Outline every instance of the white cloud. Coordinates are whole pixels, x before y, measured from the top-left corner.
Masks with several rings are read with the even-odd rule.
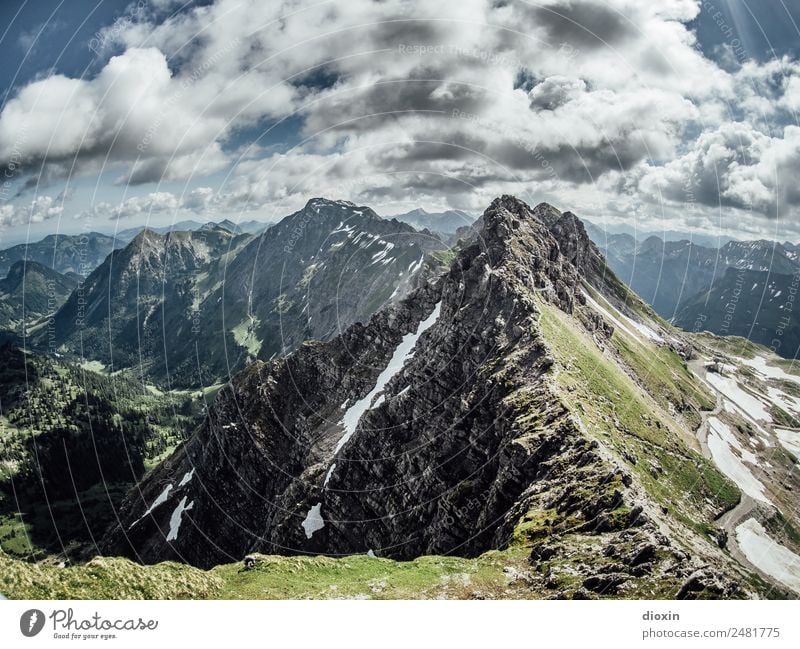
[[[800,126],[786,126],[781,137],[773,137],[760,132],[749,124],[740,122],[722,125],[715,130],[701,134],[687,153],[663,166],[645,168],[635,188],[654,201],[668,200],[677,203],[699,202],[704,205],[733,207],[775,217],[793,210],[800,205],[800,192],[797,188],[796,176],[800,168]]]
[[[340,197],[381,202],[415,200],[477,210],[502,191],[560,197],[563,204],[602,202],[619,205],[690,201],[695,205],[721,204],[769,215],[783,208],[795,213],[794,193],[783,183],[797,170],[796,132],[788,126],[800,106],[800,66],[787,58],[762,65],[749,62],[727,70],[703,57],[687,24],[700,12],[697,0],[548,0],[538,3],[455,0],[433,3],[411,0],[276,3],[224,0],[166,15],[175,4],[165,0],[152,12],[127,13],[100,36],[105,47],[121,49],[92,80],[51,76],[24,87],[0,114],[0,162],[20,155],[29,171],[43,163],[49,175],[98,171],[113,165],[121,182],[144,183],[204,177],[232,164],[236,167],[218,192],[204,187],[170,201],[157,191],[109,209],[123,217],[175,210],[278,208],[326,189]],[[296,147],[253,161],[254,152],[274,142],[260,142],[250,150],[240,142],[274,120],[298,116],[304,140]]]
[[[19,205],[7,203],[0,206],[0,229],[16,227],[39,223],[60,217],[64,210],[63,202],[57,198],[49,196],[38,196],[28,204]]]

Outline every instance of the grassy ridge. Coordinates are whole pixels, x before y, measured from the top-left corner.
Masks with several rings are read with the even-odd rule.
[[[222,582],[216,575],[181,564],[168,562],[152,566],[142,566],[125,559],[99,557],[81,566],[61,568],[54,565],[32,564],[12,559],[0,553],[0,593],[11,599],[198,599],[213,597],[221,592]]]
[[[546,337],[562,369],[558,374],[558,381],[562,388],[565,402],[584,423],[590,433],[609,445],[628,463],[652,498],[697,531],[707,532],[714,517],[737,503],[741,497],[738,489],[711,464],[684,442],[686,431],[682,431],[645,397],[643,392],[615,361],[598,349],[586,333],[577,329],[570,317],[547,304],[541,304],[542,314],[540,322]],[[663,389],[674,384],[673,364],[659,358],[655,348],[641,346],[643,351],[627,350],[633,366],[645,366],[650,373],[649,382],[661,385]],[[671,368],[669,373],[658,378],[659,367]],[[686,377],[674,389],[686,390]]]

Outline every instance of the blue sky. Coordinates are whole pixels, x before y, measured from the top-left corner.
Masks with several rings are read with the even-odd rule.
[[[0,24],[3,30],[1,43],[3,47],[5,64],[0,71],[0,86],[5,94],[39,76],[53,71],[73,77],[79,77],[92,73],[99,63],[89,46],[97,31],[121,16],[129,2],[125,0],[48,0],[26,1],[6,0],[0,6]]]
[[[8,243],[54,231],[125,228],[144,223],[231,218],[274,220],[319,193],[368,203],[386,215],[415,207],[480,212],[494,194],[511,191],[532,202],[545,199],[600,221],[638,221],[647,229],[722,230],[744,237],[796,238],[800,196],[782,179],[796,177],[798,131],[793,130],[800,101],[800,66],[796,66],[800,1],[666,0],[653,6],[632,0],[550,0],[502,3],[474,0],[419,4],[395,2],[299,3],[293,14],[281,16],[270,3],[229,0],[181,3],[170,0],[2,2],[4,65],[0,71],[0,163],[14,171],[0,195],[0,241]],[[708,167],[709,150],[728,152]],[[524,88],[516,87],[521,74],[530,81]]]
[[[707,55],[713,57],[717,55],[717,48],[738,38],[741,42],[743,56],[761,61],[785,55],[797,56],[800,46],[798,27],[800,23],[800,2],[796,0],[740,0],[736,1],[712,0],[702,4],[703,8],[698,18],[692,26],[696,29],[702,46]]]

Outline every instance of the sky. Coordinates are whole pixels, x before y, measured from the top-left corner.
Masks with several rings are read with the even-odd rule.
[[[4,62],[0,74],[0,246],[54,232],[105,231],[186,220],[277,220],[317,196],[353,200],[388,216],[422,206],[432,212],[455,208],[479,215],[497,194],[512,193],[532,204],[546,201],[596,222],[650,231],[673,230],[800,242],[800,125],[800,0],[659,0],[443,0],[280,0],[133,0],[3,0],[0,9]]]

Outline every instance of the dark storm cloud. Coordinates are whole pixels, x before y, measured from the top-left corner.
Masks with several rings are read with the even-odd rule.
[[[315,111],[309,118],[305,130],[307,134],[329,128],[358,131],[374,129],[384,122],[393,120],[410,112],[445,115],[449,115],[456,111],[467,113],[477,113],[491,100],[486,91],[467,84],[454,81],[429,80],[416,78],[381,81],[366,89],[357,89],[350,93],[338,93],[320,101]],[[420,74],[430,74],[429,71],[420,70]]]
[[[635,35],[636,29],[623,15],[604,5],[586,1],[578,1],[568,4],[564,3],[529,6],[526,12],[533,27],[544,28],[552,44],[568,43],[574,46],[588,49],[605,47],[618,43]]]

